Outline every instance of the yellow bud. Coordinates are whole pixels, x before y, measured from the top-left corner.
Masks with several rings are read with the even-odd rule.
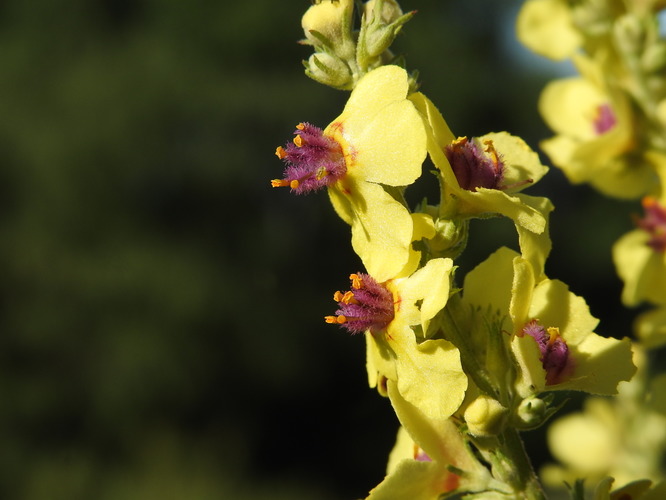
[[[318,38],[312,35],[311,31],[315,31],[321,34],[334,44],[338,43],[343,39],[344,35],[343,31],[345,27],[350,25],[353,8],[353,0],[323,0],[309,7],[302,19],[302,27],[308,41],[315,46],[319,46],[323,43]]]
[[[486,395],[480,395],[473,401],[468,406],[464,413],[464,418],[467,424],[469,432],[475,436],[489,436],[499,434],[502,430],[506,419],[507,409],[496,400]]]

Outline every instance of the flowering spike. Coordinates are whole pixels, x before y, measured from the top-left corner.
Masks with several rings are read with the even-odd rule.
[[[273,187],[289,187],[295,192],[299,194],[318,190],[331,185],[346,174],[347,168],[341,145],[334,139],[323,134],[321,129],[307,123],[300,123],[296,126],[295,137],[291,143],[287,143],[284,147],[280,146],[276,149],[276,156],[286,164],[284,179],[270,181]]]
[[[353,290],[344,292],[337,291],[334,295],[334,299],[338,304],[338,309],[335,316],[326,316],[325,321],[330,324],[338,324],[343,326],[352,333],[360,333],[368,330],[372,333],[385,329],[394,318],[394,301],[392,293],[382,284],[378,283],[370,276],[366,274],[357,273],[350,275]]]

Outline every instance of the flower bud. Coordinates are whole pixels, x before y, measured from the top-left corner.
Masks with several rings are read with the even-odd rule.
[[[324,44],[320,37],[313,35],[313,31],[324,37],[328,42],[331,47],[342,43],[346,36],[345,31],[349,30],[351,25],[351,17],[353,13],[353,0],[322,0],[311,6],[302,17],[302,27],[308,42],[312,45],[317,46],[321,46]]]
[[[615,23],[613,34],[617,45],[620,51],[628,55],[638,56],[643,48],[645,34],[645,30],[640,19],[636,16],[631,14],[627,14],[618,18]]]
[[[654,73],[663,69],[666,65],[666,43],[654,43],[656,44],[649,45],[641,56],[641,64],[644,70],[649,73]]]
[[[306,75],[318,82],[339,89],[351,89],[353,86],[353,79],[348,65],[338,57],[324,52],[319,52],[310,56],[307,62],[304,62],[306,69]]]
[[[357,56],[359,64],[363,67],[369,66],[390,47],[402,26],[413,17],[415,11],[403,15],[401,9],[395,0],[371,0],[365,6],[361,29],[359,36]]]
[[[480,395],[473,401],[468,406],[464,413],[464,418],[467,424],[469,432],[475,436],[490,436],[499,434],[503,429],[507,413],[507,409],[496,400],[486,395]]]
[[[530,397],[521,402],[516,412],[516,416],[519,424],[518,427],[526,429],[535,428],[542,424],[547,417],[547,405],[543,400],[536,397]]]
[[[383,22],[389,24],[395,21],[404,14],[403,13],[398,3],[394,0],[384,0],[382,3],[380,15]],[[368,19],[373,15],[373,11],[378,0],[370,0],[364,4],[364,14]]]
[[[431,251],[439,255],[454,258],[458,256],[464,249],[467,243],[469,222],[463,219],[454,219],[438,218],[435,223],[436,234],[429,242]]]

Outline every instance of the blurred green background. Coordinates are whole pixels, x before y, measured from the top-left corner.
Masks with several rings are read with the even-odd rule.
[[[388,403],[365,385],[364,341],[322,322],[333,310],[332,292],[347,285],[347,275],[360,267],[349,246],[348,228],[334,215],[324,194],[298,197],[270,188],[269,179],[280,176],[282,165],[274,156],[275,147],[290,139],[295,124],[302,120],[324,126],[340,112],[347,95],[309,81],[299,64],[310,52],[298,43],[301,17],[309,2],[181,0],[9,0],[0,4],[0,250],[0,499],[335,499],[360,497],[380,481],[398,424]],[[533,146],[549,134],[535,111],[539,91],[549,79],[567,70],[521,51],[511,34],[518,1],[467,0],[403,1],[404,10],[420,10],[395,45],[412,69],[420,69],[423,90],[437,103],[457,135],[477,135],[500,129],[522,136]],[[605,335],[628,335],[631,316],[619,306],[620,285],[609,258],[609,245],[631,226],[631,204],[606,201],[585,187],[571,187],[556,170],[530,192],[550,196],[557,207],[552,219],[554,250],[546,271],[586,297]],[[465,271],[503,243],[516,247],[513,227],[504,220],[475,223],[469,250],[460,264]],[[537,461],[545,459],[542,436],[535,432],[527,441]]]

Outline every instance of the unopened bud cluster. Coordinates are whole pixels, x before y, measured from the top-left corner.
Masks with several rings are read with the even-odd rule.
[[[359,29],[354,24],[354,0],[320,0],[308,9],[302,20],[302,25],[306,38],[301,43],[313,46],[314,52],[304,63],[306,75],[322,84],[344,90],[351,90],[362,76],[371,70],[394,59],[389,49],[404,24],[413,16],[415,12],[404,14],[395,0],[370,0],[364,4]]]

